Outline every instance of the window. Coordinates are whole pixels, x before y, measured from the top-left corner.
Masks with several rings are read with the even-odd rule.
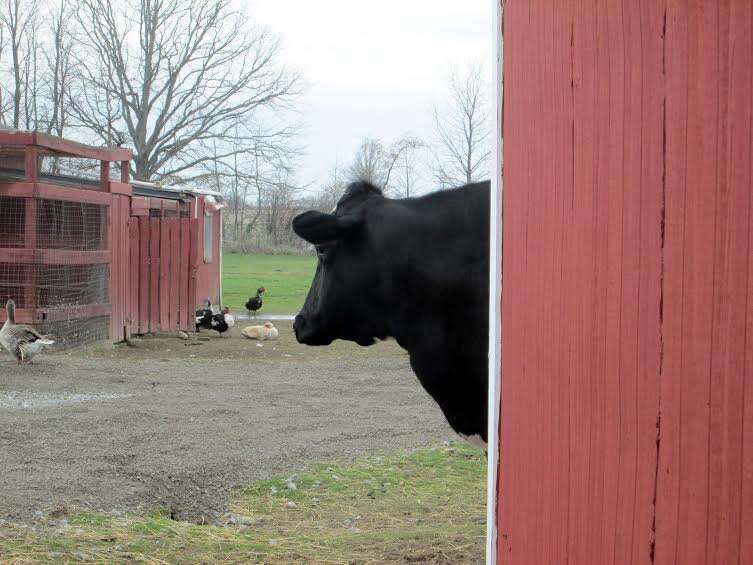
[[[210,216],[204,215],[204,263],[212,263],[213,236],[213,220],[214,216]]]

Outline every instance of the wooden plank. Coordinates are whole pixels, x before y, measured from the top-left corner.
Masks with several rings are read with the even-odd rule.
[[[611,0],[606,6],[605,15],[608,40],[604,50],[608,52],[609,61],[608,84],[608,130],[604,138],[608,153],[603,165],[606,170],[602,173],[605,177],[603,195],[606,201],[602,210],[606,220],[604,228],[606,299],[604,313],[604,425],[603,478],[604,504],[599,520],[603,521],[601,555],[594,558],[598,561],[600,557],[605,564],[615,560],[617,543],[620,530],[626,527],[618,519],[620,501],[616,495],[620,488],[621,418],[623,398],[621,392],[621,347],[623,288],[623,215],[626,187],[624,149],[626,134],[625,118],[627,91],[625,73],[611,71],[624,68],[626,59],[626,27],[621,6],[622,0]]]
[[[180,218],[180,252],[179,275],[179,325],[182,330],[190,330],[195,328],[194,319],[195,306],[189,298],[190,272],[190,218]]]
[[[9,263],[26,264],[35,263],[35,249],[31,248],[0,248],[0,263]]]
[[[27,182],[32,183],[37,182],[39,173],[39,152],[37,148],[32,146],[26,146],[24,153],[24,160],[25,178]]]
[[[1,131],[0,136],[0,145],[36,146],[50,150],[60,154],[64,154],[99,160],[120,161],[124,160],[129,161],[133,158],[132,150],[123,148],[109,149],[87,145],[62,138],[38,132],[14,131]]]
[[[596,10],[589,10],[580,1],[573,15],[570,52],[572,60],[571,80],[573,85],[569,92],[572,97],[572,136],[566,146],[566,154],[554,156],[559,160],[572,160],[572,190],[568,243],[568,255],[572,264],[564,280],[565,288],[566,315],[572,326],[565,366],[557,369],[567,374],[568,386],[569,459],[568,556],[574,562],[586,562],[590,556],[594,541],[599,540],[598,530],[590,534],[589,529],[598,527],[596,523],[590,523],[593,510],[588,502],[593,486],[591,471],[592,462],[589,456],[592,429],[602,424],[593,420],[593,409],[591,405],[592,381],[592,308],[594,263],[593,236],[595,221],[593,208],[596,189],[593,177],[597,130],[594,113],[595,104],[595,86],[600,79],[597,75],[594,38]],[[544,186],[539,191],[540,199],[549,197]],[[530,225],[539,225],[547,229],[541,220],[533,219]],[[546,547],[546,540],[542,540],[542,547]]]
[[[37,225],[38,205],[38,201],[34,198],[26,198],[25,203],[24,245],[28,252],[30,252],[35,259],[37,253],[38,241]],[[32,308],[37,306],[36,296],[38,277],[38,270],[35,268],[29,268],[30,278],[24,288],[25,297],[24,303],[27,308]]]
[[[111,250],[82,251],[78,251],[59,249],[42,249],[6,248],[0,248],[0,262],[11,262],[25,264],[43,264],[76,265],[102,264],[111,262]]]
[[[619,0],[597,5],[579,0],[568,5],[534,2],[505,4],[505,137],[503,355],[498,559],[501,563],[650,562],[656,462],[656,424],[659,402],[659,331],[661,244],[661,198],[662,158],[662,6],[644,4],[634,11],[623,10]]]
[[[15,317],[16,323],[25,324],[29,324],[33,325],[37,323],[37,319],[36,314],[37,310],[32,308],[26,309],[17,308],[15,313]],[[4,324],[7,318],[6,310],[3,307],[0,311],[0,324]]]
[[[130,333],[135,334],[139,333],[139,302],[140,272],[140,251],[139,220],[131,216],[128,221],[129,227],[129,272],[128,276],[129,280],[129,297],[127,314]]]
[[[108,287],[109,293],[109,302],[112,304],[117,302],[120,282],[118,276],[118,260],[117,253],[114,251],[109,267],[109,276],[110,278]],[[107,211],[108,222],[106,227],[107,231],[107,240],[112,250],[115,250],[115,234],[118,228],[117,219],[117,214],[119,210],[117,199],[114,199]],[[115,341],[117,337],[117,310],[113,309],[110,314],[110,322],[109,335],[111,340]]]
[[[170,269],[170,241],[169,228],[165,219],[159,220],[160,230],[160,253],[159,276],[159,326],[162,331],[170,331],[170,326],[169,315],[170,309],[170,290],[171,286]]]
[[[114,181],[109,181],[107,187],[108,192],[114,194],[118,194],[127,196],[131,196],[132,192],[132,187],[130,183],[126,183]]]
[[[688,30],[686,3],[674,0],[668,0],[667,5],[667,22],[665,51],[666,87],[665,216],[663,334],[664,347],[661,398],[661,431],[657,499],[655,563],[668,565],[677,563],[677,531],[679,522],[680,436],[681,387],[683,378],[682,357],[682,328],[684,323],[683,298],[685,292],[683,272],[685,268],[684,261],[685,233],[684,226],[687,173],[687,130],[688,102],[687,98],[688,78],[687,56]]]
[[[170,279],[169,302],[169,329],[172,331],[179,329],[179,300],[180,278],[180,227],[178,218],[172,218],[165,221],[169,227],[170,241]]]
[[[63,321],[71,319],[83,319],[102,316],[112,316],[114,307],[110,304],[88,304],[86,305],[68,305],[52,308],[40,308],[35,310],[35,324],[43,321],[52,322]]]
[[[131,216],[149,216],[149,199],[142,197],[133,197],[131,200]]]
[[[561,211],[560,202],[571,202],[572,184],[571,159],[557,159],[571,147],[571,99],[566,96],[547,97],[556,90],[529,89],[533,77],[523,55],[530,48],[524,37],[528,32],[543,41],[530,43],[532,60],[539,62],[545,53],[551,53],[550,84],[555,85],[569,72],[571,31],[567,18],[541,17],[548,9],[539,3],[507,3],[505,19],[505,138],[512,141],[506,146],[504,208],[503,333],[505,337],[503,352],[501,430],[501,482],[498,506],[501,510],[499,529],[499,560],[506,563],[536,562],[519,549],[530,548],[543,562],[558,563],[567,552],[568,475],[567,466],[569,447],[567,421],[568,405],[559,405],[568,395],[568,373],[553,365],[556,352],[548,359],[541,328],[543,319],[557,320],[546,311],[551,304],[544,290],[545,285],[560,299],[561,270],[551,269],[551,280],[543,263],[563,256],[560,251],[550,257],[535,238],[527,238],[528,222]],[[551,165],[544,179],[531,174],[539,158]],[[551,208],[542,196],[541,187],[555,179]],[[556,348],[563,352],[567,349],[556,342],[570,335],[550,325]],[[549,243],[562,234],[542,230],[542,236]],[[547,143],[536,143],[537,132],[547,130]],[[556,369],[544,382],[543,367]],[[523,32],[519,22],[530,22],[532,27]],[[558,473],[548,473],[546,468],[558,468]],[[537,508],[538,518],[527,509]]]
[[[706,563],[713,564],[740,563],[741,501],[744,442],[741,423],[744,417],[746,304],[750,250],[748,236],[751,210],[750,169],[751,143],[749,126],[740,127],[751,122],[751,74],[746,71],[751,65],[751,3],[723,3],[719,7],[718,81],[719,89],[717,124],[718,129],[716,182],[718,191],[714,259],[714,295],[712,321],[712,350],[709,397],[709,465],[710,475],[708,499],[707,548]]]
[[[155,218],[146,219],[150,226],[150,235],[149,258],[150,271],[149,300],[149,332],[154,333],[158,332],[159,309],[159,284],[160,262],[160,220]]]
[[[138,334],[146,334],[149,330],[150,269],[149,264],[150,258],[149,254],[150,244],[150,226],[148,217],[138,217],[139,229],[140,246],[139,259],[139,301]]]
[[[34,183],[16,182],[10,182],[0,181],[0,196],[17,197],[24,197],[28,198],[34,196],[35,188]]]
[[[129,202],[126,196],[117,196],[113,199],[117,212],[116,216],[117,225],[110,243],[113,251],[113,259],[114,267],[111,271],[117,273],[116,278],[118,282],[116,299],[112,301],[113,305],[113,311],[117,324],[115,328],[117,332],[112,338],[120,342],[126,338],[127,328],[127,308],[129,296],[128,282],[129,278],[129,241],[128,218]]]
[[[112,196],[111,194],[94,190],[82,188],[74,188],[66,186],[43,183],[34,183],[34,193],[38,198],[76,202],[80,202],[104,205],[110,205]]]
[[[688,84],[687,97],[688,110],[686,135],[687,171],[685,195],[683,296],[682,303],[684,321],[681,332],[682,350],[671,354],[680,356],[681,380],[679,421],[680,433],[679,522],[676,536],[677,562],[690,564],[705,561],[708,512],[709,474],[709,397],[711,361],[711,327],[714,286],[712,262],[714,246],[717,190],[715,153],[717,145],[716,102],[718,84],[716,10],[704,10],[700,5],[690,5],[688,23],[689,35],[687,49]]]
[[[200,259],[199,255],[200,251],[198,238],[200,237],[199,223],[199,219],[189,219],[189,235],[188,244],[189,248],[187,273],[188,277],[188,288],[187,305],[193,305],[189,307],[195,311],[195,307],[201,300],[196,296],[197,290],[197,279]]]
[[[100,188],[105,191],[107,191],[109,187],[110,163],[107,161],[100,161]]]

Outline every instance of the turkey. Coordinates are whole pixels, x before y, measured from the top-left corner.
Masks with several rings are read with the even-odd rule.
[[[245,305],[246,308],[253,317],[256,317],[256,313],[262,308],[263,302],[263,295],[266,291],[265,287],[261,287],[257,289],[256,296],[249,298]]]
[[[211,329],[217,331],[221,335],[235,325],[235,320],[228,307],[224,307],[222,312],[214,315],[211,319]]]
[[[30,326],[15,324],[15,304],[13,300],[8,300],[6,304],[7,319],[0,331],[0,345],[17,358],[17,364],[21,365],[24,361],[29,362],[46,346],[53,345],[54,341],[42,335]]]

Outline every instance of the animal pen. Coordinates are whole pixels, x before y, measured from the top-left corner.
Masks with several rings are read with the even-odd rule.
[[[753,148],[751,139],[753,76],[753,3],[746,1],[536,2],[501,0],[504,25],[504,251],[501,372],[494,375],[499,384],[499,439],[493,451],[499,459],[489,561],[509,564],[568,563],[753,564]]]
[[[101,149],[37,133],[0,131],[0,303],[12,297],[18,305],[17,319],[54,336],[58,344],[68,347],[106,338],[118,343],[134,334],[193,328],[193,309],[205,298],[220,302],[221,198],[210,191],[183,188],[173,189],[129,181],[130,149]],[[117,179],[111,179],[111,172],[120,172]],[[0,322],[5,320],[5,311],[0,312]]]

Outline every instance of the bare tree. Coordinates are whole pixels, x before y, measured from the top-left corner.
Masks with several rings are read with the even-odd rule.
[[[388,160],[387,153],[382,142],[378,139],[374,138],[365,138],[361,143],[357,151],[353,161],[349,169],[349,174],[350,180],[360,180],[365,181],[380,187],[384,186],[388,174],[387,170],[389,166],[387,162]]]
[[[337,159],[329,172],[327,178],[322,185],[320,190],[316,197],[310,203],[312,208],[328,213],[333,210],[344,193],[347,186],[347,181],[350,173],[343,171]]]
[[[215,160],[227,160],[237,154],[247,152],[259,138],[266,139],[288,130],[283,126],[276,131],[266,131],[260,126],[276,110],[286,107],[300,92],[300,77],[279,64],[280,42],[268,30],[250,25],[246,16],[233,10],[229,0],[79,0],[75,18],[82,32],[83,54],[78,60],[80,97],[74,95],[72,108],[79,122],[107,144],[131,143],[135,150],[133,173],[137,179],[153,180],[187,174]],[[215,142],[223,149],[216,153],[211,150]]]
[[[462,75],[455,68],[451,73],[449,80],[450,89],[448,102],[443,110],[434,107],[434,123],[438,144],[433,171],[435,178],[443,188],[472,182],[488,176],[488,165],[491,152],[488,119],[488,107],[486,99],[486,87],[482,78],[483,74],[481,64],[471,64]]]
[[[0,98],[8,100],[4,106],[0,101],[0,121],[17,129],[24,125],[25,127],[36,126],[33,122],[36,115],[36,102],[32,97],[37,93],[36,58],[38,45],[35,30],[37,25],[38,7],[36,0],[3,0],[0,9],[0,27],[3,36],[0,42],[4,42],[3,57],[9,50],[10,62],[10,86],[3,85],[4,81],[0,81]]]
[[[367,138],[363,140],[349,169],[350,180],[364,180],[381,188],[386,193],[393,191],[393,182],[395,178],[395,173],[405,165],[410,165],[411,170],[409,175],[414,172],[415,151],[424,146],[424,142],[420,139],[405,133],[386,149],[381,140],[373,138]]]
[[[45,78],[47,83],[46,94],[46,131],[62,137],[69,122],[70,115],[69,108],[70,95],[73,79],[73,56],[74,38],[69,27],[71,12],[67,0],[63,0],[53,7],[49,15],[49,34],[51,38],[51,43],[43,47],[46,66]]]
[[[409,197],[415,190],[417,184],[419,167],[420,153],[426,146],[423,140],[417,137],[406,134],[396,141],[392,146],[390,152],[391,164],[387,182],[390,183],[390,177],[394,178],[393,186],[394,186],[393,192],[402,196]]]

